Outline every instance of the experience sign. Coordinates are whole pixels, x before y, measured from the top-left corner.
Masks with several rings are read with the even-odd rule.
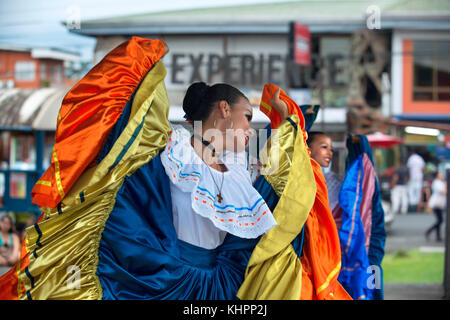
[[[189,54],[185,53],[172,53],[171,58],[169,75],[171,84],[187,85],[197,81],[203,81],[209,83],[223,82],[242,87],[259,87],[266,83],[275,83],[273,84],[294,87],[299,87],[303,85],[311,85],[317,80],[312,77],[312,68],[320,69],[324,69],[327,74],[327,83],[322,84],[327,87],[340,87],[346,84],[338,81],[338,74],[343,71],[342,62],[348,58],[341,55],[332,55],[325,57],[320,57],[316,55],[311,55],[311,66],[302,66],[295,62],[290,55],[273,54],[269,53],[263,54],[239,54],[221,55],[214,53]]]

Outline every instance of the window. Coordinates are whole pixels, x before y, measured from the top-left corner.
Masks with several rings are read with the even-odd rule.
[[[430,41],[425,40],[421,41],[414,41],[414,50],[413,54],[414,66],[413,99],[416,101],[450,101],[450,41]]]
[[[351,80],[351,58],[350,60],[352,46],[351,43],[351,38],[347,36],[322,36],[318,41],[320,56],[324,61],[318,63],[318,79],[324,87],[322,98],[320,97],[321,93],[319,89],[313,92],[313,99],[320,101],[323,98],[324,105],[336,107],[345,107],[347,104],[348,93]]]
[[[54,82],[58,83],[61,83],[62,81],[62,69],[61,65],[57,65],[56,68],[55,72],[56,74],[56,81]]]
[[[52,82],[56,83],[58,84],[62,82],[62,76],[61,65],[53,65],[51,69],[52,70],[51,72]]]
[[[16,80],[29,81],[33,81],[35,78],[35,69],[36,67],[35,62],[31,61],[17,61],[15,64],[15,78]]]
[[[35,145],[35,140],[33,136],[26,134],[18,134],[16,135],[11,135],[10,146],[10,158],[9,162],[10,164],[10,168],[14,170],[35,170],[35,158],[36,154]]]
[[[14,172],[10,174],[10,197],[12,198],[16,198],[25,199],[26,197],[27,176],[26,173],[16,172]]]
[[[41,61],[40,66],[40,76],[41,80],[43,80],[47,79],[46,68],[46,63]]]

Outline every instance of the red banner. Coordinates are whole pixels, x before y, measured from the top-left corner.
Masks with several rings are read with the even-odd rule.
[[[293,41],[293,56],[294,60],[297,64],[306,65],[311,65],[311,60],[310,32],[308,27],[294,21],[291,26],[292,37]]]

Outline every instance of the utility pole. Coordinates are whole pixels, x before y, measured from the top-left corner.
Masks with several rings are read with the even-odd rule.
[[[450,185],[450,169],[447,169],[446,173],[447,189],[446,210],[445,231],[446,229],[445,236],[445,253],[444,276],[444,299],[450,300],[450,225],[449,221],[450,217],[450,193],[448,189]]]

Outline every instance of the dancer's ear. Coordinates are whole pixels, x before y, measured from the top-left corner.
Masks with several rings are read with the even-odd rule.
[[[225,119],[230,117],[231,115],[231,108],[227,101],[223,100],[221,100],[220,102],[219,100],[218,107],[220,116]]]

